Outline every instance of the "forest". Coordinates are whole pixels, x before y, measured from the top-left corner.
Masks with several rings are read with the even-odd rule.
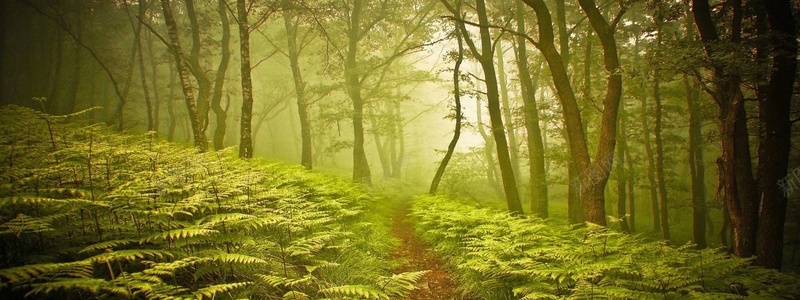
[[[160,0],[0,0],[0,299],[798,299],[800,295],[800,72],[800,2],[787,0]]]

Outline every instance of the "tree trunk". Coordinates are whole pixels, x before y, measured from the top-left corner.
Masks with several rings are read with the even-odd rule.
[[[539,125],[540,119],[535,94],[537,90],[538,78],[541,69],[540,67],[534,68],[537,72],[534,80],[529,71],[529,67],[527,49],[527,43],[523,36],[517,36],[517,66],[524,104],[525,125],[527,133],[527,145],[529,156],[529,182],[531,189],[530,202],[531,210],[531,214],[544,218],[549,217],[548,208],[548,190],[545,166],[544,147],[542,131]],[[516,14],[515,18],[518,32],[526,32],[522,3],[516,0]]]
[[[151,83],[153,87],[153,94],[155,99],[154,103],[153,116],[153,122],[154,120],[153,129],[154,131],[158,132],[160,127],[160,109],[162,101],[158,84],[158,79],[159,75],[158,70],[158,62],[153,50],[153,33],[148,33],[146,40],[147,44],[148,54],[150,62],[151,74]]]
[[[603,47],[604,65],[608,73],[606,95],[604,99],[599,141],[593,163],[589,158],[587,144],[579,109],[561,55],[555,50],[553,29],[549,11],[542,0],[523,0],[527,5],[533,8],[536,14],[539,27],[539,40],[537,45],[547,60],[562,107],[568,138],[571,158],[579,175],[577,183],[580,187],[582,207],[587,221],[601,225],[606,225],[606,220],[604,191],[611,168],[616,140],[617,118],[622,89],[622,80],[620,72],[613,25],[609,25],[599,11],[592,0],[579,0],[579,4],[586,14]]]
[[[738,74],[731,74],[717,58],[740,54],[717,45],[720,41],[716,26],[712,18],[710,5],[707,0],[692,0],[692,13],[707,56],[712,61],[713,75],[712,81],[714,89],[711,94],[720,109],[719,126],[722,153],[718,161],[719,169],[719,182],[723,196],[723,202],[727,209],[734,232],[733,243],[734,254],[741,257],[749,257],[755,254],[758,211],[758,194],[752,174],[752,169],[743,96],[740,87],[741,79]],[[742,8],[740,1],[733,1],[730,5],[732,9],[731,31],[730,42],[735,45],[740,43],[741,33]]]
[[[193,0],[185,0],[186,14],[189,20],[192,42],[190,52],[188,58],[188,62],[191,66],[190,70],[196,80],[198,93],[197,98],[198,116],[203,134],[205,134],[209,125],[209,118],[211,87],[211,81],[201,64],[200,57],[202,42],[200,36],[200,24],[197,18],[197,14]]]
[[[452,138],[444,157],[440,163],[435,174],[430,187],[429,192],[432,195],[437,194],[439,184],[447,166],[453,154],[461,133],[462,120],[461,93],[459,84],[460,72],[460,68],[464,57],[463,40],[457,24],[454,30],[458,45],[458,55],[455,62],[453,73],[453,90],[455,106],[454,111],[455,125],[453,138]]]
[[[289,9],[284,9],[283,14],[284,26],[287,33],[288,56],[292,73],[301,132],[301,165],[308,170],[312,169],[313,163],[311,126],[309,116],[309,106],[306,99],[305,90],[306,83],[303,80],[299,64],[299,59],[300,49],[297,45],[297,29],[299,22],[294,20],[293,10]],[[288,6],[288,1],[284,1],[284,6]]]
[[[227,5],[225,0],[218,0],[217,12],[220,17],[222,33],[220,42],[221,52],[221,57],[216,71],[213,91],[210,102],[211,108],[216,118],[215,123],[215,129],[213,139],[213,145],[216,150],[220,150],[225,147],[224,143],[227,130],[227,111],[221,105],[223,95],[225,78],[230,59],[230,26],[227,14]]]
[[[241,111],[240,140],[239,158],[253,158],[253,147],[251,131],[253,99],[252,91],[251,72],[249,38],[249,26],[247,18],[248,13],[247,11],[246,0],[237,0],[238,26],[240,42],[241,74],[242,96],[243,99]]]
[[[655,109],[654,139],[656,156],[655,160],[657,184],[660,203],[660,225],[662,233],[662,238],[670,241],[668,200],[667,195],[664,170],[664,156],[662,136],[662,105],[660,93],[660,81],[658,68],[654,71],[653,94]],[[657,39],[657,43],[660,43],[660,28]]]
[[[797,68],[798,37],[792,14],[792,4],[787,0],[765,3],[774,52],[771,71],[765,98],[759,100],[759,117],[761,124],[758,167],[761,207],[757,237],[756,264],[769,268],[780,269],[782,264],[784,223],[786,218],[787,198],[794,190],[789,188],[788,181],[796,179],[787,177],[788,160],[791,147],[791,131],[792,123],[790,119],[791,103]],[[799,174],[792,172],[795,178]]]
[[[144,58],[144,52],[142,44],[141,32],[142,24],[141,22],[136,22],[135,30],[136,48],[139,64],[138,62],[141,82],[147,117],[147,131],[155,131],[155,125],[152,101],[151,101]],[[145,14],[149,4],[145,1],[139,1],[138,6],[138,17],[141,21],[145,19]]]
[[[207,151],[207,141],[201,127],[196,104],[192,88],[189,77],[188,65],[181,55],[181,48],[179,38],[177,25],[173,16],[172,9],[170,5],[170,0],[161,0],[165,21],[168,31],[173,54],[176,64],[184,96],[190,123],[194,139],[195,146],[202,152]]]
[[[502,44],[498,44],[495,50],[496,53],[498,82],[500,90],[500,96],[504,121],[505,133],[508,139],[512,171],[516,179],[520,177],[518,146],[516,135],[514,128],[514,123],[512,114],[512,110],[508,94],[506,75],[504,60],[504,51],[502,48]]]
[[[684,76],[683,80],[689,114],[689,128],[688,137],[689,141],[688,158],[691,180],[693,224],[693,236],[692,241],[698,249],[703,249],[707,247],[706,240],[706,215],[707,217],[706,204],[705,173],[702,142],[703,138],[701,129],[702,123],[698,91],[690,82],[688,76]]]
[[[624,106],[620,107],[619,136],[619,144],[617,148],[617,159],[618,163],[617,170],[617,191],[618,195],[617,208],[617,217],[619,220],[621,231],[627,233],[631,232],[628,222],[627,203],[627,173],[631,169],[627,169],[625,164],[626,160],[625,154],[627,149],[627,130],[625,121],[626,117]]]
[[[363,0],[355,0],[350,17],[350,24],[347,32],[348,44],[345,61],[345,67],[344,72],[348,95],[352,101],[353,107],[352,117],[354,137],[353,162],[353,182],[362,183],[369,185],[371,184],[371,175],[364,147],[364,127],[363,123],[364,101],[362,97],[362,88],[356,59],[358,47],[358,43],[361,35],[360,22],[363,4]]]

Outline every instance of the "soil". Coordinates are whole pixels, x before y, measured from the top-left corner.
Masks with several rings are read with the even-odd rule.
[[[394,271],[396,273],[413,271],[430,270],[420,281],[418,288],[411,292],[409,296],[403,299],[411,300],[452,299],[463,299],[455,290],[457,286],[443,261],[434,255],[431,247],[417,236],[408,215],[410,211],[408,202],[401,202],[397,207],[391,217],[391,226],[390,233],[401,242],[392,252],[392,258],[401,263]]]

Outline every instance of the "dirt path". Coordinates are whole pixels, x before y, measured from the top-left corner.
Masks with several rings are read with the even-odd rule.
[[[456,284],[446,269],[443,261],[437,257],[433,255],[433,251],[429,245],[416,236],[412,225],[409,220],[408,214],[410,211],[409,205],[406,201],[398,205],[391,217],[391,228],[390,233],[400,241],[400,245],[392,251],[392,257],[402,263],[394,272],[404,272],[424,270],[431,270],[422,278],[421,288],[416,289],[405,299],[409,300],[436,299],[461,299],[454,291]]]

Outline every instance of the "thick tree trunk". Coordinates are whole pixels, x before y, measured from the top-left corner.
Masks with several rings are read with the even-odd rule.
[[[455,106],[454,111],[455,125],[453,138],[451,139],[444,157],[438,167],[430,186],[429,193],[433,195],[437,194],[439,185],[448,164],[455,150],[461,133],[462,119],[461,93],[459,84],[460,72],[460,68],[463,61],[464,53],[462,37],[458,25],[455,29],[455,35],[457,39],[458,47],[458,55],[455,62],[453,73],[453,90]]]
[[[287,33],[288,55],[292,73],[301,132],[301,165],[305,168],[311,170],[313,165],[312,144],[311,127],[309,115],[309,106],[306,99],[305,90],[306,84],[303,79],[299,64],[299,57],[300,49],[297,44],[297,27],[300,23],[294,20],[292,9],[284,9],[283,14],[284,26]],[[283,1],[285,7],[289,1]]]
[[[774,53],[766,98],[759,101],[759,114],[761,125],[761,135],[759,149],[759,163],[758,170],[761,196],[761,212],[759,218],[756,264],[769,268],[780,269],[782,261],[783,246],[783,232],[786,215],[787,199],[792,190],[788,188],[787,179],[788,158],[791,145],[791,132],[790,109],[797,68],[798,37],[792,14],[792,6],[789,0],[771,1],[766,6]]]
[[[161,0],[165,21],[167,27],[173,54],[176,64],[183,92],[194,139],[195,146],[202,152],[207,151],[207,140],[201,129],[200,121],[198,117],[197,108],[194,97],[192,88],[189,77],[189,72],[187,63],[183,59],[181,55],[181,48],[179,38],[177,25],[173,16],[172,9],[170,5],[170,0]]]
[[[733,243],[734,254],[741,257],[749,257],[755,254],[758,217],[758,194],[753,177],[743,96],[740,87],[741,79],[738,74],[731,74],[717,58],[740,54],[717,45],[721,41],[712,17],[708,0],[692,0],[692,13],[707,56],[712,61],[714,90],[711,94],[720,109],[719,126],[722,154],[718,161],[719,169],[719,182],[723,196],[723,202],[727,209],[734,232]],[[730,42],[735,45],[740,43],[741,35],[742,7],[740,1],[734,1],[730,4],[732,13]]]
[[[241,111],[240,140],[239,158],[253,158],[253,147],[251,131],[252,123],[252,113],[253,101],[251,75],[250,53],[249,40],[249,26],[247,18],[248,16],[246,0],[237,0],[238,27],[240,42],[241,74],[242,96],[243,99]]]
[[[527,133],[527,145],[529,156],[529,182],[531,189],[530,202],[531,214],[544,218],[548,218],[548,190],[545,166],[543,137],[542,136],[542,131],[539,125],[540,120],[535,95],[537,89],[540,67],[536,68],[535,79],[530,75],[528,63],[527,43],[523,36],[517,36],[517,66],[524,104],[525,125]],[[516,18],[517,31],[522,32],[526,32],[522,2],[516,1]]]
[[[201,28],[197,17],[197,13],[194,4],[194,0],[185,0],[186,14],[189,20],[191,34],[192,44],[188,58],[188,62],[191,66],[190,70],[196,80],[198,93],[197,98],[198,116],[203,134],[205,134],[209,125],[210,98],[211,94],[211,81],[201,64],[200,55],[202,43],[200,37]]]
[[[614,24],[609,24],[601,14],[592,0],[579,0],[579,4],[586,14],[602,45],[605,69],[608,73],[606,94],[604,99],[599,141],[593,163],[589,158],[587,144],[579,109],[561,55],[555,50],[553,29],[549,11],[542,0],[523,0],[527,5],[533,8],[536,14],[539,27],[539,40],[537,46],[542,52],[549,65],[561,104],[568,135],[571,157],[579,174],[578,183],[581,189],[581,199],[583,211],[587,221],[601,225],[606,225],[605,201],[604,193],[613,160],[616,139],[618,110],[622,91],[622,79],[619,70],[619,62],[614,35]]]

